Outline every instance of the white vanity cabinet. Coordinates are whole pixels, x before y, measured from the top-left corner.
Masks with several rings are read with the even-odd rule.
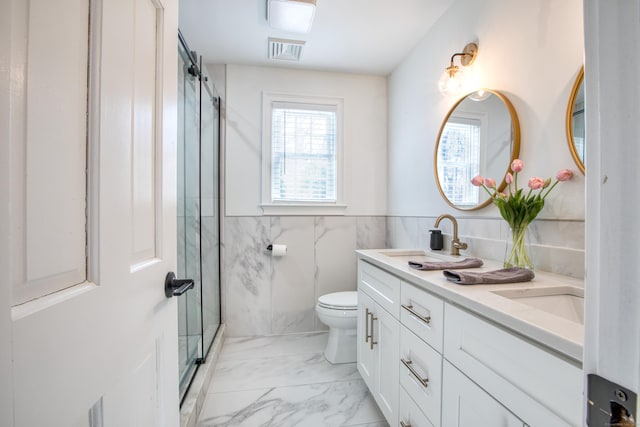
[[[440,427],[441,381],[442,355],[427,343],[442,349],[443,317],[443,301],[404,282],[395,276],[361,260],[358,267],[358,294],[357,365],[360,373],[390,425],[395,426],[401,422],[412,427]]]
[[[582,370],[577,366],[531,342],[465,310],[451,304],[445,304],[445,326],[444,357],[486,392],[520,418],[530,427],[564,427],[582,425]],[[456,398],[456,391],[448,387],[450,378],[445,371],[443,380],[445,384],[443,402]],[[443,413],[443,426],[456,426],[460,424],[446,424]],[[471,423],[469,427],[479,425]]]
[[[420,278],[413,279],[404,272],[370,264],[360,258],[358,266],[358,369],[391,426],[434,427],[567,427],[582,425],[582,369],[575,362],[503,326],[463,307],[465,301],[451,301],[444,290],[441,295],[430,283],[420,286]]]
[[[374,398],[388,422],[392,425],[396,425],[398,421],[399,373],[398,366],[400,342],[400,329],[397,312],[399,307],[399,280],[391,275],[366,263],[360,263],[358,271],[358,311],[357,334],[357,367]],[[392,310],[394,314],[387,311]]]

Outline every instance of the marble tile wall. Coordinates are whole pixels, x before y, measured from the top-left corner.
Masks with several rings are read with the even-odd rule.
[[[584,261],[585,234],[584,221],[570,220],[552,220],[538,219],[531,224],[529,234],[530,252],[535,268],[583,279],[585,266]],[[464,254],[503,261],[507,237],[509,239],[509,228],[504,220],[497,218],[469,218],[459,217],[458,222],[459,228],[458,233],[460,239],[468,244],[468,250],[463,251]],[[392,248],[429,248],[429,230],[434,228],[436,217],[387,217],[387,245]],[[451,223],[447,220],[443,220],[439,227],[444,233],[445,252],[449,250],[452,231]]]
[[[436,217],[309,217],[275,217],[225,217],[223,229],[223,316],[228,336],[258,336],[319,331],[328,329],[316,318],[315,307],[318,296],[331,292],[356,290],[356,249],[393,248],[429,248],[429,230],[433,228]],[[584,221],[538,220],[530,226],[530,251],[536,268],[579,278],[584,277]],[[498,260],[502,260],[509,231],[505,222],[496,218],[458,218],[460,239],[470,245],[465,254]],[[265,251],[269,243],[286,244],[289,249],[285,257],[273,258]],[[440,225],[445,237],[445,251],[449,250],[452,231],[451,223],[445,219]]]
[[[386,217],[275,216],[270,217],[225,217],[223,230],[223,316],[228,336],[255,336],[319,331],[327,329],[316,317],[315,306],[318,296],[331,292],[356,290],[356,262],[355,249],[386,248]],[[288,248],[286,256],[272,258],[265,248],[271,243],[286,244]]]

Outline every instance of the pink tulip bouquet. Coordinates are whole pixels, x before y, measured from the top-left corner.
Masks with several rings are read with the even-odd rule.
[[[511,172],[506,173],[505,180],[508,186],[506,193],[497,191],[496,182],[494,178],[484,178],[479,175],[473,178],[471,182],[474,186],[483,187],[490,196],[492,201],[498,208],[501,215],[510,226],[513,240],[513,245],[505,256],[504,267],[514,267],[533,268],[525,246],[525,238],[527,227],[537,216],[544,206],[544,202],[546,198],[559,182],[570,180],[573,176],[573,171],[566,169],[560,170],[556,175],[555,183],[551,178],[543,179],[536,176],[531,177],[528,182],[528,191],[524,188],[518,188],[518,175],[524,168],[524,163],[519,159],[515,159],[511,164]]]

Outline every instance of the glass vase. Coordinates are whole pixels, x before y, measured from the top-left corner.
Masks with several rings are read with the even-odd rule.
[[[518,267],[533,270],[533,264],[530,259],[528,251],[529,247],[528,224],[521,227],[510,228],[511,239],[507,239],[507,243],[505,252],[504,263],[504,268]]]

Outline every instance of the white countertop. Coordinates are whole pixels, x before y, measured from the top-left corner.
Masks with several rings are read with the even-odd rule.
[[[409,250],[395,249],[382,249],[378,250],[357,250],[358,258],[384,269],[406,281],[433,293],[448,301],[471,311],[571,359],[580,364],[582,359],[584,336],[584,325],[495,294],[490,291],[513,289],[545,288],[563,286],[584,287],[583,280],[547,272],[534,270],[535,277],[531,282],[489,285],[458,285],[446,280],[441,270],[423,271],[408,267],[408,260],[420,260],[420,256],[426,256],[443,260],[462,260],[467,256],[453,257],[445,253],[425,251],[420,249]],[[480,272],[503,268],[501,263],[490,260],[483,260],[483,267],[471,269]]]

